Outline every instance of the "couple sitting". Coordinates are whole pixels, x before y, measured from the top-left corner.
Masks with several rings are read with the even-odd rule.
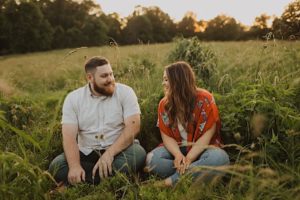
[[[111,176],[115,171],[126,172],[135,172],[143,167],[146,159],[146,169],[151,173],[155,174],[164,179],[164,184],[170,186],[175,185],[180,176],[198,166],[220,166],[229,164],[229,159],[227,153],[221,149],[220,122],[218,110],[213,97],[209,92],[203,89],[197,88],[194,74],[190,65],[184,62],[176,62],[166,67],[163,76],[163,85],[165,96],[160,102],[158,108],[158,119],[157,124],[160,130],[163,143],[146,155],[145,151],[135,138],[140,131],[140,110],[136,96],[132,88],[124,84],[116,83],[111,66],[106,58],[94,57],[86,62],[85,67],[88,84],[68,94],[64,102],[62,120],[62,131],[64,152],[58,156],[51,162],[49,170],[54,176],[57,182],[65,184],[74,184],[82,182],[97,184],[104,178]],[[202,172],[196,171],[191,173],[193,177],[198,177]],[[216,172],[207,170],[207,174]]]

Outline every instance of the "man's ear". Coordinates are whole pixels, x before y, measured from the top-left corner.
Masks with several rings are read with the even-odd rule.
[[[86,74],[86,78],[88,82],[92,82],[93,80],[93,74],[89,72],[87,73]]]

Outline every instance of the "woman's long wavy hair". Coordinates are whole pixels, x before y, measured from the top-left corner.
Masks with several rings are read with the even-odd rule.
[[[191,119],[194,106],[196,100],[197,90],[196,82],[194,73],[190,65],[186,62],[180,61],[181,62],[176,62],[170,65],[165,68],[166,75],[168,79],[169,84],[169,88],[165,95],[166,99],[165,108],[169,116],[171,125],[175,123],[179,120],[185,129],[187,122]]]

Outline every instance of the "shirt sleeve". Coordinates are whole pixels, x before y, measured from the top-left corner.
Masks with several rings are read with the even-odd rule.
[[[70,93],[65,99],[64,101],[62,113],[62,119],[61,123],[64,124],[78,124],[77,112],[76,107],[74,101],[74,99]]]
[[[132,88],[128,87],[127,91],[124,94],[122,98],[123,116],[124,119],[135,114],[141,114],[140,108],[139,106],[137,97],[135,93]]]

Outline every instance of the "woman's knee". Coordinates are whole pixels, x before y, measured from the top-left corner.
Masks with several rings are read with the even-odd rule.
[[[146,159],[146,166],[151,167],[152,167],[158,163],[159,163],[161,159],[163,159],[166,149],[163,147],[156,147],[156,148],[152,150],[152,151],[147,154]]]
[[[153,155],[153,151],[152,151],[148,153],[147,152],[146,159],[145,163],[146,167],[151,167],[151,164],[154,153]]]
[[[210,159],[213,165],[218,166],[224,165],[228,165],[230,163],[228,154],[222,149],[220,148],[212,148],[207,150],[208,156]]]
[[[169,170],[170,166],[168,165],[163,164],[165,163],[162,157],[157,154],[153,151],[152,151],[148,153],[146,157],[146,165],[144,169],[144,172],[150,173],[158,176],[162,178],[164,178],[170,175],[172,174],[170,172],[169,174],[170,168]],[[171,167],[172,168],[172,165]]]

